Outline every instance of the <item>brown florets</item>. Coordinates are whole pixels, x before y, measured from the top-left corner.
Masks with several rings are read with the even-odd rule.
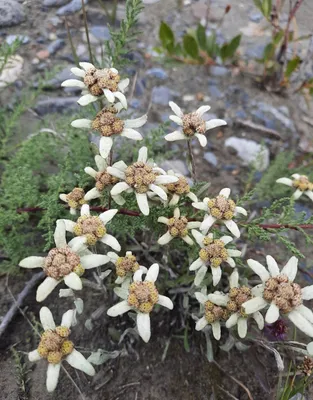
[[[303,175],[298,178],[299,179],[294,179],[292,183],[294,187],[302,191],[308,191],[306,190],[313,191],[313,183],[309,181],[308,177],[304,175]]]
[[[116,184],[119,180],[119,179],[109,174],[108,172],[104,171],[98,171],[95,177],[96,183],[95,185],[98,190],[100,191],[104,190],[105,187]]]
[[[212,239],[209,237],[205,237],[204,241],[203,242],[205,246],[205,247],[201,249],[199,253],[199,257],[204,261],[208,263],[213,267],[219,267],[223,261],[227,261],[228,255],[224,242],[218,239]]]
[[[187,226],[188,222],[188,219],[184,216],[177,218],[173,217],[169,219],[168,224],[169,233],[174,237],[183,237],[187,236],[188,232]]]
[[[230,299],[227,304],[226,308],[232,313],[237,312],[241,312],[241,316],[245,316],[242,312],[242,304],[249,300],[253,297],[251,291],[251,289],[246,286],[240,286],[242,287],[231,288],[228,294],[228,295]]]
[[[194,136],[196,133],[203,134],[206,132],[206,124],[204,120],[195,112],[194,113],[186,114],[182,117],[183,127],[183,131],[186,136]]]
[[[71,273],[76,267],[80,265],[80,257],[71,250],[69,246],[64,248],[55,248],[50,251],[45,259],[43,268],[46,274],[46,275],[58,280]]]
[[[132,273],[136,272],[139,268],[139,264],[137,261],[135,256],[131,255],[127,255],[124,257],[119,257],[116,262],[116,274],[120,277],[125,277],[128,273]]]
[[[290,282],[287,276],[283,274],[277,275],[279,276],[269,278],[265,283],[265,289],[264,287],[263,297],[266,301],[275,303],[282,313],[288,313],[298,306],[302,304],[301,287],[296,283]]]
[[[190,187],[186,178],[182,176],[180,177],[179,177],[178,181],[174,183],[170,183],[165,185],[169,192],[179,195],[188,194],[190,191]]]
[[[149,185],[155,182],[157,175],[153,171],[152,167],[147,164],[143,162],[137,162],[126,168],[125,173],[126,177],[125,182],[130,186],[134,188],[137,193],[145,193],[149,190]]]
[[[313,369],[313,359],[308,357],[309,356],[304,356],[304,358],[302,364],[299,365],[298,368],[303,374],[307,376],[311,376]]]
[[[229,220],[233,218],[236,205],[234,201],[226,198],[226,197],[222,195],[219,195],[215,198],[211,199],[208,201],[208,205],[210,212],[211,215],[217,219]]]
[[[97,69],[94,67],[89,69],[86,73],[84,78],[84,82],[88,89],[91,94],[95,96],[99,96],[103,95],[103,89],[108,89],[114,92],[118,90],[118,84],[120,81],[120,76],[116,73],[107,68],[103,69]]]
[[[73,351],[74,347],[73,343],[67,339],[70,333],[69,328],[63,326],[59,326],[54,330],[48,330],[43,333],[37,350],[41,357],[46,358],[49,363],[56,364],[60,362],[63,356],[65,356],[69,354]]]
[[[210,323],[211,323],[222,320],[227,320],[228,318],[228,314],[227,310],[223,307],[215,305],[215,304],[208,300],[208,301],[205,302],[204,306],[205,310],[205,314],[204,315],[209,324]]]
[[[155,286],[153,282],[147,281],[143,282],[134,282],[130,285],[129,289],[128,304],[143,313],[148,313],[152,311],[154,305],[158,302],[159,296],[158,291]]]
[[[76,236],[82,236],[82,235],[86,236],[88,246],[89,245],[95,245],[99,238],[100,239],[106,234],[106,230],[105,226],[99,217],[95,216],[90,216],[84,215],[79,217],[74,227],[73,231]]]
[[[82,205],[86,203],[86,202],[84,199],[85,193],[83,189],[81,188],[74,188],[70,193],[66,195],[66,200],[70,207],[74,209],[78,208]]]
[[[92,122],[92,128],[95,130],[100,132],[102,136],[109,137],[114,135],[119,134],[123,131],[124,127],[124,122],[120,118],[116,117],[115,112],[113,112],[111,108],[104,108],[97,114],[95,118]]]

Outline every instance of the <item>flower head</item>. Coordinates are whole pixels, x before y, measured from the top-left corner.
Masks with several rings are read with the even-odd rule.
[[[262,284],[257,287],[258,291],[258,295],[254,298],[244,303],[243,306],[245,313],[250,314],[269,306],[265,318],[266,323],[273,323],[278,320],[281,314],[286,316],[299,329],[309,336],[313,338],[313,312],[308,308],[302,304],[304,300],[309,300],[313,298],[313,286],[301,288],[298,284],[294,282],[297,272],[298,259],[293,256],[290,259],[281,271],[280,271],[274,258],[268,255],[266,259],[268,270],[261,264],[257,261],[250,259],[248,261],[249,267],[262,279]]]
[[[202,233],[207,233],[213,224],[218,220],[224,223],[228,230],[236,237],[240,237],[240,233],[239,229],[237,225],[232,219],[239,213],[247,216],[247,213],[245,209],[241,207],[236,206],[235,202],[229,198],[230,193],[231,189],[227,188],[222,189],[217,197],[211,199],[209,198],[204,198],[203,202],[199,202],[193,203],[193,206],[198,209],[206,211],[207,213],[199,229],[204,232]]]
[[[116,251],[120,251],[121,247],[116,238],[111,235],[107,233],[106,224],[113,219],[113,218],[118,211],[117,209],[113,209],[106,211],[102,213],[98,216],[94,216],[90,214],[90,207],[86,204],[81,207],[81,215],[76,222],[69,220],[64,219],[65,226],[67,231],[74,233],[76,237],[69,242],[69,245],[73,248],[79,247],[83,245],[87,245],[90,246],[94,245],[99,241],[111,247]]]
[[[298,174],[293,174],[292,177],[294,179],[285,178],[281,178],[275,181],[278,183],[281,183],[294,188],[296,189],[292,197],[296,200],[298,199],[304,194],[308,197],[313,201],[313,182],[310,182],[307,176]]]
[[[163,236],[158,239],[158,243],[161,245],[165,245],[175,238],[180,238],[188,244],[193,246],[193,241],[188,234],[188,230],[200,227],[201,222],[195,221],[188,222],[188,220],[185,216],[181,216],[179,208],[175,208],[174,212],[174,216],[172,218],[160,217],[158,218],[158,222],[166,224],[168,226],[168,230]]]
[[[218,119],[213,119],[209,121],[205,121],[203,118],[203,114],[210,110],[210,106],[202,106],[195,111],[189,114],[184,114],[178,105],[171,101],[169,105],[175,114],[170,116],[169,118],[180,126],[180,130],[177,130],[171,133],[166,135],[165,138],[168,141],[184,140],[188,140],[195,136],[198,139],[201,146],[205,147],[207,143],[207,140],[205,136],[205,132],[210,129],[228,124],[224,120]]]
[[[172,170],[170,170],[166,173],[171,176],[175,176],[179,179],[178,180],[177,182],[171,183],[164,185],[166,191],[168,196],[170,195],[172,199],[168,202],[169,206],[173,206],[177,205],[181,197],[181,196],[185,196],[189,198],[192,202],[197,202],[198,200],[196,195],[190,191],[190,187],[186,177],[178,173],[176,173]]]
[[[82,281],[80,277],[84,274],[85,269],[89,269],[102,266],[111,260],[107,255],[93,254],[89,253],[84,246],[76,247],[76,249],[72,248],[70,244],[68,245],[66,241],[66,233],[65,224],[62,220],[58,220],[54,235],[56,247],[50,250],[46,257],[31,256],[22,260],[18,265],[24,268],[42,268],[46,274],[46,278],[37,288],[36,300],[39,302],[43,301],[54,289],[57,285],[63,281],[70,288],[74,290],[82,290]]]
[[[110,175],[107,171],[107,164],[106,160],[99,155],[95,155],[95,162],[97,166],[98,170],[97,171],[90,167],[86,167],[85,170],[86,173],[95,179],[96,183],[94,188],[88,191],[85,196],[85,200],[89,201],[100,197],[105,188],[110,188],[120,180],[114,176]],[[117,195],[118,196],[112,196],[113,200],[119,205],[123,205],[125,201],[121,196]],[[125,163],[121,161],[112,165],[112,166],[116,168],[120,165],[126,167]]]
[[[72,215],[76,215],[76,210],[81,207],[81,206],[87,202],[87,200],[85,197],[85,193],[83,189],[78,187],[73,189],[70,193],[66,194],[63,193],[59,195],[60,199],[68,204],[70,208],[70,212]]]
[[[233,269],[235,266],[235,260],[231,257],[241,257],[241,251],[234,249],[227,249],[226,246],[234,239],[229,236],[223,236],[218,239],[214,239],[213,233],[206,236],[196,230],[192,230],[192,234],[200,247],[199,258],[192,263],[189,268],[192,271],[197,271],[194,282],[196,286],[199,286],[203,280],[210,266],[211,269],[213,282],[214,287],[218,284],[221,278],[222,274],[221,264],[226,261]]]
[[[152,191],[163,200],[167,200],[167,194],[161,186],[168,183],[178,182],[178,177],[166,175],[164,171],[147,160],[147,147],[143,147],[139,150],[138,161],[127,167],[120,165],[117,167],[108,167],[107,170],[110,174],[118,178],[123,181],[118,183],[112,188],[111,193],[112,197],[120,194],[125,191],[129,193],[135,192],[139,210],[145,215],[149,215],[149,207],[147,195],[148,191]]]
[[[156,303],[173,310],[173,302],[167,297],[159,294],[155,284],[159,271],[159,264],[153,264],[148,270],[144,281],[142,281],[142,276],[144,272],[142,269],[136,271],[133,277],[133,282],[127,288],[115,288],[115,293],[124,300],[123,301],[115,305],[108,310],[107,314],[112,317],[115,317],[131,310],[134,310],[137,314],[137,319],[136,321],[139,334],[144,341],[148,342],[151,336],[150,321],[150,314]]]
[[[30,361],[37,361],[41,359],[46,359],[48,363],[46,385],[48,392],[53,392],[57,385],[62,361],[66,360],[72,367],[80,370],[91,376],[95,375],[95,371],[93,367],[80,352],[75,349],[73,342],[69,340],[70,330],[73,320],[74,310],[67,311],[63,316],[60,326],[56,326],[51,311],[46,307],[42,307],[40,310],[40,318],[44,331],[37,349],[29,353],[28,356]]]
[[[129,78],[121,80],[118,71],[114,68],[97,69],[93,64],[86,62],[80,62],[79,64],[82,69],[75,67],[71,69],[71,72],[78,77],[82,78],[82,81],[75,79],[70,79],[63,82],[61,86],[66,87],[77,87],[82,89],[82,97],[77,101],[82,107],[98,100],[103,94],[110,103],[114,103],[116,98],[119,100],[125,109],[127,108],[127,102],[123,93],[129,84]]]
[[[114,263],[116,270],[117,279],[116,279],[115,283],[120,284],[124,283],[124,281],[131,278],[136,271],[141,270],[145,273],[147,272],[147,268],[143,266],[139,265],[138,261],[131,251],[127,251],[124,257],[119,256],[113,252],[108,252],[107,254],[110,258],[112,263]]]
[[[137,141],[142,139],[142,135],[133,128],[138,128],[144,125],[147,120],[147,114],[139,118],[131,120],[123,120],[117,116],[119,109],[116,105],[112,106],[104,108],[97,114],[94,120],[82,119],[74,120],[71,124],[72,126],[77,128],[92,129],[99,132],[101,136],[100,143],[100,149],[99,147],[100,154],[103,158],[107,158],[113,145],[113,138],[117,136],[125,137]]]

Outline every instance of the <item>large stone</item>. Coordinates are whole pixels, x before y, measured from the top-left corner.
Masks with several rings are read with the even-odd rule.
[[[230,147],[236,150],[238,156],[241,160],[243,165],[247,166],[252,164],[257,170],[262,171],[266,170],[269,165],[270,155],[269,149],[265,146],[261,145],[254,141],[236,137],[232,136],[225,141],[225,146]]]
[[[39,100],[35,107],[35,111],[40,115],[44,115],[52,113],[65,113],[71,110],[75,109],[79,109],[79,107],[77,103],[77,97],[50,97],[45,99]]]
[[[23,65],[24,61],[22,57],[18,55],[10,56],[2,71],[0,75],[0,88],[4,87],[14,82],[19,78],[21,74],[23,69]]]
[[[169,101],[171,101],[173,96],[171,91],[168,87],[164,86],[159,86],[153,88],[151,96],[152,96],[152,102],[155,104],[166,106],[168,105]]]
[[[64,5],[69,1],[67,0],[43,0],[43,5],[49,7],[59,7]]]
[[[166,160],[159,166],[166,171],[170,170],[174,170],[174,171],[183,175],[188,175],[189,173],[188,167],[187,167],[186,163],[181,160]]]
[[[82,9],[82,1],[80,0],[73,0],[67,4],[59,9],[58,10],[56,13],[58,15],[67,15],[72,14]],[[88,4],[88,0],[84,0],[84,4]]]
[[[17,25],[24,21],[25,17],[24,12],[22,6],[17,1],[13,0],[1,0],[0,3],[0,28],[5,27],[16,25]]]

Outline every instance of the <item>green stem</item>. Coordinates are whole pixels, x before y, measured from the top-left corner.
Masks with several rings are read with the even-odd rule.
[[[88,48],[90,61],[93,65],[94,63],[93,58],[92,51],[89,34],[88,26],[87,17],[84,0],[81,0],[82,4],[83,15],[85,31],[86,32],[86,36]]]

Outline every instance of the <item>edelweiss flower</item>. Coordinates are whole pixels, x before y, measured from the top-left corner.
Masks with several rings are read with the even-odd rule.
[[[178,105],[171,101],[169,104],[172,110],[176,115],[171,115],[169,118],[183,128],[166,135],[165,138],[168,141],[184,140],[188,140],[195,136],[197,137],[201,146],[205,147],[207,143],[207,139],[204,134],[207,130],[212,129],[216,127],[222,126],[227,124],[224,120],[218,119],[213,119],[209,121],[206,121],[202,118],[203,114],[210,110],[211,106],[202,106],[195,111],[189,114],[184,114]]]
[[[211,325],[214,338],[217,340],[220,340],[221,334],[221,322],[225,321],[229,318],[230,312],[224,307],[216,305],[209,300],[209,296],[201,292],[196,292],[195,296],[198,301],[204,308],[204,316],[197,321],[195,329],[198,331],[202,330],[209,324]]]
[[[95,371],[93,367],[80,352],[75,349],[73,342],[68,339],[70,332],[70,328],[73,322],[74,310],[67,311],[63,316],[60,326],[56,326],[51,311],[46,307],[42,307],[40,310],[40,319],[44,332],[41,336],[41,339],[38,348],[28,354],[29,360],[32,362],[41,360],[43,358],[47,360],[48,364],[46,383],[46,385],[48,392],[53,392],[57,385],[62,361],[66,360],[72,367],[82,371],[90,376],[95,376]]]
[[[167,200],[167,194],[160,185],[177,182],[179,178],[172,176],[166,175],[162,169],[156,167],[154,164],[147,162],[147,147],[143,147],[139,150],[138,161],[126,168],[121,165],[117,168],[112,167],[108,167],[107,170],[110,174],[124,181],[118,183],[112,188],[111,193],[112,197],[118,195],[125,191],[130,192],[135,192],[139,210],[145,215],[149,215],[149,207],[147,193],[149,190],[155,193],[163,200]]]
[[[143,271],[139,269],[135,273],[133,277],[134,282],[127,288],[115,288],[115,293],[124,300],[110,308],[107,312],[108,316],[115,317],[131,310],[137,311],[137,327],[139,334],[144,341],[148,342],[151,336],[150,321],[150,313],[156,303],[173,310],[173,303],[168,297],[159,295],[158,291],[154,285],[159,273],[159,264],[153,264],[148,270],[144,281],[142,281],[142,277]]]
[[[313,312],[308,308],[302,304],[303,300],[311,300],[313,297],[313,285],[302,288],[298,284],[293,282],[297,273],[298,258],[292,256],[282,270],[280,271],[274,258],[268,255],[266,259],[268,271],[263,265],[256,261],[251,259],[247,262],[249,266],[262,280],[262,284],[259,286],[260,292],[258,296],[246,302],[242,305],[246,314],[251,314],[266,307],[270,304],[265,317],[266,323],[272,323],[278,320],[281,313],[287,317],[293,322],[295,326],[309,336],[313,338]]]
[[[89,200],[85,198],[85,193],[83,189],[78,187],[74,188],[71,192],[67,194],[63,193],[59,195],[59,198],[70,206],[70,212],[72,215],[76,215],[76,211],[78,207],[79,208]]]
[[[177,177],[178,181],[174,183],[172,183],[165,185],[165,189],[168,195],[169,194],[173,196],[169,202],[169,206],[173,206],[177,205],[179,201],[181,196],[185,196],[189,198],[191,201],[196,202],[198,201],[197,197],[194,193],[190,192],[190,187],[186,178],[182,175],[178,173],[176,173],[172,170],[167,171],[168,175]]]
[[[98,172],[91,167],[87,167],[84,169],[86,173],[92,177],[96,180],[95,188],[88,191],[85,196],[85,200],[89,201],[93,199],[101,197],[102,192],[106,187],[110,187],[117,183],[119,179],[111,175],[107,171],[107,164],[106,160],[99,155],[95,155],[95,162],[98,168]],[[112,196],[113,200],[119,205],[123,205],[125,201],[120,194],[116,196]],[[120,161],[112,165],[113,167],[117,168],[121,165],[127,167],[123,161]]]
[[[102,135],[99,147],[100,154],[103,158],[107,158],[113,145],[113,137],[119,135],[134,140],[142,140],[142,135],[137,131],[132,128],[138,128],[144,125],[147,120],[147,114],[139,118],[131,120],[128,119],[124,121],[116,116],[118,110],[114,105],[103,109],[97,114],[94,120],[82,119],[75,120],[70,124],[74,127],[79,128],[92,129],[98,131]]]
[[[294,187],[296,190],[293,195],[292,197],[296,200],[298,199],[304,194],[308,197],[313,201],[313,183],[309,181],[308,177],[304,175],[294,174],[292,175],[293,179],[285,178],[286,177],[276,180],[277,183],[281,183],[291,187]]]
[[[158,222],[166,224],[168,226],[168,230],[163,236],[158,239],[158,243],[161,245],[165,245],[175,238],[180,238],[190,245],[193,245],[193,241],[188,234],[188,230],[192,229],[197,228],[201,225],[201,222],[195,221],[188,222],[188,220],[185,216],[181,216],[179,208],[175,208],[173,217],[168,219],[168,218],[162,216],[158,218]]]
[[[81,209],[81,215],[76,222],[69,220],[65,219],[61,220],[65,223],[66,230],[75,234],[77,237],[73,239],[68,244],[73,248],[81,247],[83,245],[87,245],[91,246],[96,244],[98,240],[111,247],[116,251],[120,251],[121,247],[116,238],[111,235],[107,233],[106,226],[107,223],[112,220],[112,219],[118,211],[117,209],[113,209],[106,211],[102,213],[98,216],[94,216],[90,215],[90,210],[88,205],[84,204]]]
[[[224,223],[230,232],[236,237],[240,237],[240,232],[237,224],[233,221],[233,217],[239,213],[247,216],[247,211],[241,207],[237,207],[234,201],[229,199],[229,196],[231,191],[229,188],[225,188],[220,191],[219,195],[215,198],[204,198],[203,202],[197,202],[192,204],[195,208],[206,211],[209,214],[206,214],[200,228],[201,231],[206,234],[209,230],[212,225],[218,220]]]
[[[39,302],[43,301],[54,289],[62,280],[70,289],[78,290],[82,290],[82,283],[80,276],[84,274],[85,269],[91,269],[105,264],[111,260],[107,255],[89,254],[85,247],[81,247],[74,250],[66,243],[66,233],[65,224],[62,220],[58,220],[55,231],[54,236],[56,247],[48,252],[47,257],[30,256],[22,260],[19,264],[20,267],[27,268],[42,268],[47,276],[37,289],[36,300]]]
[[[111,261],[116,267],[116,273],[118,277],[114,283],[121,284],[127,279],[131,278],[134,273],[138,270],[142,270],[144,274],[147,272],[147,268],[143,266],[139,265],[136,258],[131,251],[127,251],[124,257],[119,256],[113,252],[108,252],[106,256],[110,257]]]
[[[242,311],[242,304],[255,296],[253,295],[259,293],[258,289],[251,289],[246,286],[239,286],[238,282],[239,278],[238,271],[234,270],[229,279],[230,289],[228,294],[216,292],[207,296],[209,301],[215,304],[215,305],[225,307],[229,313],[229,317],[226,322],[226,327],[229,329],[237,324],[238,334],[240,338],[245,338],[247,333],[247,320],[249,316]],[[264,320],[262,315],[258,310],[251,315],[256,322],[261,331],[264,327]]]
[[[196,274],[194,282],[196,286],[199,286],[203,280],[207,272],[209,265],[211,269],[213,282],[213,286],[216,286],[219,282],[222,275],[222,271],[220,266],[222,262],[226,262],[233,268],[235,268],[235,262],[232,257],[241,257],[241,251],[234,249],[226,249],[226,245],[234,239],[229,236],[223,236],[219,239],[215,239],[211,233],[206,236],[196,230],[192,230],[192,234],[201,248],[199,252],[199,258],[197,259],[190,265],[189,270],[193,271],[198,270]]]
[[[120,80],[119,72],[114,68],[97,69],[93,64],[86,62],[80,62],[79,64],[82,68],[82,69],[75,67],[70,70],[75,75],[83,79],[83,81],[75,79],[70,79],[63,82],[60,86],[67,87],[78,87],[82,89],[83,96],[77,101],[81,106],[85,106],[99,99],[103,94],[109,102],[113,103],[117,97],[125,109],[127,108],[127,102],[123,93],[129,84],[129,79]]]

